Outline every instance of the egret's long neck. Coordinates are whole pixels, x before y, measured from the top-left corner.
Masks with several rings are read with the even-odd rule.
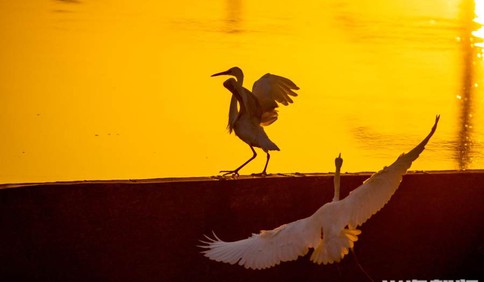
[[[231,104],[230,107],[229,116],[231,116],[238,112],[237,109],[237,105],[236,101],[240,102],[239,103],[240,108],[240,112],[243,113],[246,111],[246,108],[244,100],[244,95],[245,95],[243,87],[237,82],[229,86],[227,89],[232,92]]]
[[[236,67],[235,67],[230,70],[230,75],[234,76],[236,79],[238,84],[241,86],[243,85],[244,76],[243,72],[240,68]]]
[[[236,79],[240,86],[244,85],[243,84],[244,76],[243,74],[238,74],[234,76],[237,78]]]
[[[343,161],[340,154],[335,160],[335,165],[334,184],[334,196],[332,201],[339,201],[340,197],[340,172]]]

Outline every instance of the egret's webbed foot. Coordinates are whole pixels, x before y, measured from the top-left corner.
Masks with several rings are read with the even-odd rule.
[[[221,176],[225,176],[224,177],[228,175],[231,175],[232,178],[236,178],[239,177],[238,169],[234,170],[223,170],[219,172],[221,173],[225,173]]]
[[[233,179],[234,178],[237,178],[239,175],[238,171],[241,169],[255,158],[257,155],[253,147],[249,145],[253,154],[253,156],[248,160],[244,163],[234,170],[223,170],[219,172],[221,173],[225,173],[221,176],[231,175]],[[264,170],[265,172],[265,169]]]

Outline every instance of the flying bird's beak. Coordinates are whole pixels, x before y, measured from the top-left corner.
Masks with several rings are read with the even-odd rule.
[[[211,77],[213,77],[223,75],[229,75],[231,74],[230,70],[226,70],[228,71],[221,72],[211,75]]]

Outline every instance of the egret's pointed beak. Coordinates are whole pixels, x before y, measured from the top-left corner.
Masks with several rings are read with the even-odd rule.
[[[211,75],[211,77],[213,77],[223,75],[231,75],[231,71],[229,70],[222,72]]]

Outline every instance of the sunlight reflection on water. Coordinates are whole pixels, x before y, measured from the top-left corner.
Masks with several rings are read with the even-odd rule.
[[[282,151],[273,154],[269,172],[302,172],[333,171],[333,159],[341,151],[345,157],[345,171],[366,171],[379,169],[416,144],[428,131],[436,114],[442,114],[439,128],[423,156],[412,169],[484,169],[483,84],[483,0],[426,1],[414,0],[310,1],[288,5],[273,1],[238,0],[201,2],[118,1],[57,0],[31,3],[3,1],[0,11],[1,31],[4,42],[0,55],[4,63],[0,68],[0,104],[6,105],[0,119],[0,135],[5,136],[0,147],[0,182],[13,182],[88,179],[114,179],[214,175],[220,170],[234,167],[251,155],[246,144],[224,131],[230,96],[221,84],[223,80],[208,77],[238,64],[246,74],[246,87],[268,72],[290,77],[302,88],[293,106],[280,108],[280,119],[265,130]],[[257,172],[264,162],[261,156],[242,173]]]

